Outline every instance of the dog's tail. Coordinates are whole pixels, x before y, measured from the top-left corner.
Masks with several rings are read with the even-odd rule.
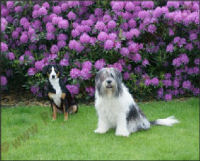
[[[180,122],[173,116],[169,116],[171,117],[168,117],[164,119],[158,119],[154,121],[150,121],[151,125],[159,125],[168,126],[172,126],[172,125]]]

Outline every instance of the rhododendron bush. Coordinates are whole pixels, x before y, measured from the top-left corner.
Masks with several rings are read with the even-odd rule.
[[[29,90],[35,95],[39,97],[43,97],[47,79],[42,74],[43,67],[51,63],[56,63],[63,66],[63,76],[66,86],[73,95],[77,95],[85,100],[94,96],[94,78],[97,71],[104,67],[113,67],[118,69],[122,73],[124,81],[133,95],[137,98],[144,99],[153,97],[159,99],[170,100],[175,97],[196,95],[200,94],[198,74],[199,75],[200,54],[199,50],[200,46],[199,41],[200,37],[198,28],[199,22],[199,3],[196,1],[97,1],[32,1],[28,2],[22,1],[9,1],[1,3],[1,31],[2,35],[1,48],[1,66],[2,70],[0,78],[1,88],[7,90],[17,85]]]

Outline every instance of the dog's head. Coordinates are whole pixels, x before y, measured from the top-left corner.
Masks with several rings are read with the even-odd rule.
[[[95,87],[99,94],[100,95],[102,96],[110,94],[110,95],[115,96],[119,96],[122,91],[122,76],[120,72],[117,69],[113,68],[102,68],[97,74],[95,78]]]
[[[59,65],[48,65],[42,68],[44,69],[42,70],[43,74],[48,76],[48,78],[53,80],[59,78],[62,74],[63,70],[61,66]]]

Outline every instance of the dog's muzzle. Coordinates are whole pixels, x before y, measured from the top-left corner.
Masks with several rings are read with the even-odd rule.
[[[52,79],[55,79],[57,77],[54,75],[52,75]]]
[[[106,83],[106,88],[113,88],[112,84],[112,80],[107,80]]]

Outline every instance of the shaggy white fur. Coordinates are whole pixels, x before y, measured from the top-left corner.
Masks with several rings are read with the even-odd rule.
[[[118,136],[129,136],[131,132],[135,132],[141,129],[149,129],[151,124],[143,113],[142,112],[137,105],[125,85],[121,82],[121,92],[118,97],[113,94],[114,92],[117,88],[110,88],[106,88],[106,83],[104,83],[108,80],[105,78],[106,79],[100,81],[96,80],[95,101],[95,107],[97,112],[98,118],[98,126],[96,130],[93,132],[98,133],[105,133],[111,128],[116,128],[116,130],[115,134]],[[170,126],[179,121],[172,116],[165,119],[159,119],[155,121],[152,124],[157,125],[161,125]],[[101,89],[96,86],[100,85],[104,89],[104,93],[100,94]],[[111,70],[109,69],[103,69],[104,71],[111,72]],[[97,76],[101,78],[107,74],[103,73],[103,76]],[[127,118],[128,113],[129,114],[131,119],[127,119]],[[114,87],[118,84],[114,82],[114,83],[113,87]],[[133,107],[132,109],[129,107]]]

